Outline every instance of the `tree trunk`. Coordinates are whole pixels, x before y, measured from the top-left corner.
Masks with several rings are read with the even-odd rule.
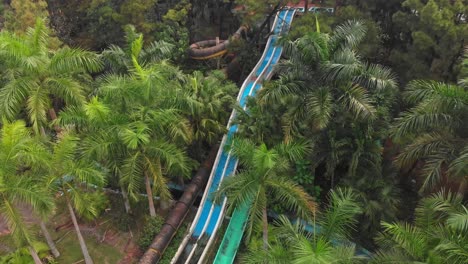
[[[147,173],[145,170],[145,182],[146,190],[148,198],[149,207],[150,215],[151,217],[155,217],[156,215],[153,198],[152,190],[149,178]]]
[[[173,199],[172,201],[171,197],[165,197],[165,195],[161,195],[160,198],[160,208],[165,211],[169,209],[172,205]],[[162,169],[161,163],[159,157],[156,161],[156,165],[158,177],[163,177]]]
[[[55,110],[53,107],[49,109],[49,114],[52,121],[56,120],[57,119],[57,115]],[[54,129],[58,135],[61,131],[61,128],[57,125],[54,125]]]
[[[40,226],[42,233],[43,233],[49,247],[54,257],[57,258],[61,255],[60,254],[49,232],[48,231],[46,226],[44,222],[42,221],[40,222]]]
[[[126,188],[121,187],[121,190],[124,201],[124,206],[127,214],[132,214],[132,211],[128,197],[128,195],[125,189]]]
[[[305,11],[304,9],[304,14],[307,14],[308,10],[309,2],[309,0],[306,0],[305,3],[305,7],[304,5]]]
[[[268,226],[267,211],[265,207],[263,210],[262,216],[263,228],[263,246],[266,251],[268,248]]]
[[[93,261],[90,256],[84,239],[80,231],[80,229],[77,221],[76,216],[72,207],[70,203],[67,198],[67,204],[72,221],[75,228],[75,229],[79,242],[84,258],[86,264],[93,264]]]
[[[42,137],[47,138],[47,135],[45,130],[43,126],[40,126],[40,132]]]
[[[274,8],[262,24],[259,28],[259,30],[258,32],[252,40],[252,43],[256,43],[259,39],[261,34],[265,27],[269,22],[271,18],[272,18],[274,14],[276,14],[279,9],[282,5],[284,0],[281,0]]]
[[[31,246],[28,247],[28,248],[31,255],[33,259],[35,264],[42,264],[42,262],[34,248]]]
[[[466,188],[467,182],[465,178],[462,178],[462,179],[459,186],[458,191],[458,193],[463,199],[466,194],[465,189],[466,191]]]

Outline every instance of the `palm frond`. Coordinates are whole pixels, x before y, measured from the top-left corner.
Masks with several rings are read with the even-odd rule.
[[[119,183],[125,186],[129,194],[134,200],[138,200],[138,193],[142,185],[142,179],[144,168],[142,160],[142,156],[140,152],[136,152],[125,160],[123,166],[122,172],[122,176]]]
[[[163,165],[165,172],[174,175],[186,177],[190,175],[191,170],[194,164],[187,156],[184,150],[176,145],[168,142],[164,140],[155,140],[152,145],[146,148],[147,152],[153,157],[157,157]]]
[[[109,107],[98,99],[98,97],[93,97],[85,104],[84,109],[85,112],[87,117],[96,122],[102,122],[106,121],[110,112],[111,111]]]
[[[150,132],[151,132],[147,125],[142,122],[134,122],[123,128],[122,129],[119,134],[124,144],[126,144],[128,148],[133,150],[138,148],[138,146],[148,144],[150,140]]]
[[[349,231],[353,229],[357,222],[356,215],[362,212],[360,206],[357,202],[357,195],[350,189],[339,189],[333,190],[330,194],[330,202],[328,208],[320,215],[319,223],[323,230],[321,234],[324,238],[329,239],[335,236],[343,238],[349,235]]]
[[[102,69],[103,65],[101,61],[96,53],[74,48],[63,48],[54,53],[49,66],[51,70],[56,72],[63,73],[83,72],[87,72],[91,73],[100,71]]]
[[[346,86],[344,89],[344,95],[340,98],[346,106],[348,110],[352,113],[355,118],[360,118],[364,119],[367,118],[371,119],[375,117],[376,111],[374,105],[373,107],[373,102],[366,91],[360,86],[355,85],[353,86]]]
[[[375,264],[421,264],[426,263],[417,261],[413,258],[400,249],[394,248],[393,249],[387,250],[382,250],[377,252],[370,262],[370,263]]]
[[[385,90],[397,90],[398,86],[395,75],[390,68],[385,67],[378,64],[368,64],[362,74],[353,79],[362,86],[370,90],[382,91]]]
[[[313,243],[308,240],[302,237],[293,247],[293,259],[290,263],[297,264],[320,263],[331,263],[335,256],[333,254],[333,249],[329,242],[322,238],[319,238]]]
[[[10,81],[0,89],[0,109],[2,113],[2,116],[6,117],[11,120],[14,118],[19,111],[24,101],[27,97],[31,91],[37,91],[38,85],[35,81],[29,78],[19,78]]]
[[[45,90],[38,87],[38,88],[30,92],[27,102],[27,107],[28,113],[34,129],[37,134],[39,134],[40,128],[43,125],[47,122],[47,111],[50,107],[50,99],[48,94]]]
[[[70,78],[62,78],[47,78],[43,83],[48,86],[53,94],[58,96],[58,97],[63,99],[67,105],[79,105],[83,104],[86,100],[83,87],[80,83]]]
[[[331,120],[333,114],[334,108],[333,99],[332,95],[327,87],[320,87],[314,90],[307,94],[306,101],[307,109],[309,113],[310,113],[314,120],[314,124],[320,129],[326,128]]]
[[[450,175],[452,175],[458,178],[461,178],[468,174],[468,165],[467,167],[468,161],[468,147],[466,143],[465,146],[459,153],[457,157],[450,163],[449,171]]]
[[[447,224],[449,227],[462,233],[468,231],[468,210],[464,205],[463,208],[464,212],[450,214],[448,219],[447,220]]]
[[[150,157],[145,156],[144,159],[145,167],[147,168],[150,175],[149,175],[152,179],[154,193],[155,195],[159,195],[162,199],[171,199],[172,197],[169,188],[167,184],[168,180],[166,179],[162,173],[161,162],[156,158],[154,162]]]
[[[412,164],[419,159],[428,157],[434,153],[448,151],[445,153],[449,153],[452,147],[445,134],[437,133],[433,133],[429,134],[424,134],[420,135],[413,143],[408,145],[402,150],[401,154],[397,156],[396,160],[396,164],[402,167],[406,167]]]
[[[159,61],[165,59],[170,59],[170,58],[175,47],[173,44],[163,41],[154,41],[142,51],[140,55],[143,61],[148,62],[154,62]]]
[[[425,259],[428,253],[427,251],[427,243],[429,242],[424,232],[427,232],[408,224],[404,224],[394,223],[392,224],[384,222],[382,225],[384,229],[385,234],[400,248],[404,250],[409,255],[416,259]]]
[[[438,228],[437,232],[438,236],[441,240],[435,248],[434,250],[439,257],[448,263],[461,264],[465,263],[468,258],[468,236],[466,232],[467,228],[466,224],[466,212],[464,219],[460,219],[460,225],[462,222],[464,226],[464,230],[449,230],[442,228]]]
[[[364,70],[364,66],[360,60],[359,55],[351,49],[345,49],[334,53],[332,60],[322,65],[322,70],[323,78],[329,82],[334,83],[345,83],[353,80],[353,76],[360,75],[363,70]]]
[[[301,187],[291,180],[284,178],[269,178],[266,183],[270,192],[276,201],[277,201],[289,210],[298,214],[301,218],[306,219],[312,219],[312,217],[315,213],[317,209],[317,206],[312,197]]]
[[[335,28],[332,35],[330,39],[330,45],[334,50],[342,48],[349,48],[353,49],[357,47],[362,41],[366,35],[367,29],[363,22],[358,20],[350,20],[340,25]]]

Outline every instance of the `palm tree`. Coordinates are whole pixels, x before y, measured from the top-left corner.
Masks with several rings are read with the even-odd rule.
[[[296,264],[315,263],[362,263],[365,258],[356,256],[356,246],[346,240],[352,230],[358,221],[356,217],[360,212],[360,208],[357,202],[357,195],[349,189],[338,189],[330,192],[329,205],[325,211],[321,213],[314,214],[313,222],[309,225],[304,221],[297,221],[291,222],[286,216],[280,216],[272,230],[275,234],[269,246],[268,250],[260,249],[250,248],[248,253],[242,256],[242,263],[262,263],[266,260],[270,263],[292,263]]]
[[[359,21],[351,21],[336,27],[331,35],[315,32],[310,33],[294,41],[284,41],[285,52],[289,59],[277,67],[280,74],[279,79],[268,84],[259,94],[259,101],[264,104],[285,106],[281,113],[285,130],[285,137],[289,138],[294,134],[302,134],[308,131],[319,131],[326,128],[336,119],[371,121],[379,117],[379,107],[385,107],[393,102],[397,89],[397,85],[393,73],[388,69],[380,65],[368,64],[361,60],[356,50],[366,33],[365,25]]]
[[[460,183],[459,193],[464,194],[468,172],[468,138],[466,133],[468,120],[468,93],[466,87],[432,81],[415,80],[409,83],[403,96],[412,107],[403,113],[397,120],[393,129],[393,137],[404,145],[396,160],[397,165],[403,168],[410,167],[418,161],[423,163],[421,171],[424,181],[421,187],[421,191],[427,191],[439,184],[444,177],[459,181]]]
[[[440,191],[422,200],[416,210],[416,217],[414,223],[382,223],[384,230],[382,241],[383,248],[372,261],[374,263],[465,263],[468,255],[468,210],[464,204],[462,197],[445,191]]]
[[[204,76],[201,72],[196,71],[191,74],[186,76],[183,80],[180,88],[180,92],[179,96],[174,96],[175,103],[174,106],[182,111],[186,117],[190,120],[190,124],[193,131],[193,138],[196,150],[195,153],[199,154],[204,143],[211,145],[215,143],[226,130],[226,126],[229,116],[229,110],[234,102],[233,95],[237,89],[234,83],[227,81],[224,75],[221,71],[217,71],[211,72],[208,76]]]
[[[73,129],[82,137],[81,150],[81,154],[85,159],[97,161],[105,167],[115,179],[115,182],[119,182],[123,174],[123,165],[125,160],[129,155],[126,147],[120,136],[120,132],[123,127],[131,122],[127,113],[122,113],[110,105],[108,105],[97,97],[92,97],[90,101],[79,107],[72,106],[64,108],[55,123],[67,129]],[[119,186],[121,189],[124,202],[124,206],[127,213],[131,213],[131,209],[127,191],[124,184],[120,183]]]
[[[218,190],[214,195],[214,202],[220,202],[225,195],[227,199],[227,208],[228,212],[232,212],[235,208],[243,206],[250,205],[249,214],[249,218],[247,226],[247,241],[249,241],[255,225],[262,226],[264,247],[268,246],[268,232],[267,207],[276,202],[281,204],[292,211],[297,213],[302,218],[309,219],[315,210],[315,204],[309,195],[289,177],[291,172],[291,163],[298,160],[302,159],[309,150],[307,143],[292,142],[288,144],[279,144],[269,149],[265,144],[257,145],[252,141],[245,139],[234,139],[230,147],[233,155],[237,157],[243,169],[235,176],[224,179]]]
[[[123,48],[112,44],[108,49],[104,50],[101,54],[106,66],[112,73],[119,74],[129,74],[131,69],[133,68],[132,55],[132,46],[135,41],[143,42],[143,34],[136,32],[134,25],[127,25],[125,28],[125,36],[126,44]],[[171,44],[164,41],[154,41],[142,50],[137,57],[138,61],[143,64],[149,64],[162,61],[166,59],[170,59],[174,49],[174,45]]]
[[[94,162],[79,158],[79,138],[64,130],[59,139],[54,145],[53,154],[49,162],[50,166],[49,174],[47,178],[48,188],[54,191],[60,192],[65,200],[70,216],[71,217],[86,264],[92,264],[93,260],[89,254],[88,250],[78,224],[76,213],[81,216],[92,219],[99,215],[102,204],[102,194],[95,189],[101,187],[105,184],[105,176],[96,163]]]
[[[382,66],[368,63],[361,60],[357,48],[365,35],[366,29],[361,21],[350,21],[335,28],[332,34],[324,34],[319,31],[310,33],[294,41],[282,40],[288,59],[276,67],[280,78],[267,84],[258,94],[258,103],[260,107],[268,110],[275,119],[280,119],[283,139],[287,141],[297,137],[304,137],[312,141],[316,150],[311,157],[313,168],[325,168],[325,175],[330,181],[331,189],[339,182],[341,175],[355,176],[360,168],[371,168],[378,172],[382,159],[382,148],[380,142],[387,137],[391,119],[391,112],[398,90],[394,75],[390,70]],[[269,125],[271,131],[273,126]]]
[[[166,176],[169,174],[185,176],[189,175],[193,164],[185,152],[184,145],[192,141],[192,132],[188,120],[184,117],[182,112],[175,107],[174,97],[180,94],[180,82],[185,77],[178,69],[165,62],[143,65],[138,61],[143,45],[141,36],[131,43],[131,54],[132,62],[130,75],[123,76],[110,75],[106,77],[98,92],[103,98],[106,105],[112,106],[111,109],[125,120],[118,127],[118,138],[125,148],[123,160],[120,169],[122,173],[121,183],[125,186],[131,196],[135,199],[143,180],[148,197],[149,208],[151,217],[156,215],[153,199],[153,191],[163,199],[167,201],[170,197]]]
[[[30,206],[34,212],[43,217],[52,211],[54,207],[54,203],[51,197],[41,184],[32,177],[43,169],[48,160],[48,154],[45,148],[33,138],[32,138],[23,121],[16,121],[11,123],[3,119],[0,142],[0,185],[0,214],[5,218],[14,240],[18,246],[27,246],[31,255],[36,263],[42,263],[34,248],[33,244],[36,238],[29,225],[25,223],[25,218],[19,209],[25,205]]]
[[[5,69],[2,78],[2,86],[0,90],[0,108],[3,116],[12,121],[24,107],[29,119],[33,126],[35,133],[45,133],[44,128],[47,124],[47,112],[52,120],[56,118],[56,111],[62,102],[68,105],[79,105],[86,101],[86,88],[81,80],[86,80],[88,72],[95,72],[101,69],[101,64],[97,55],[91,52],[65,47],[54,51],[50,46],[50,35],[42,20],[37,20],[35,28],[29,28],[25,36],[19,36],[4,30],[0,34],[0,52],[1,64]]]
[[[189,176],[193,165],[183,149],[177,141],[179,131],[177,126],[185,121],[181,116],[175,114],[169,110],[145,110],[145,115],[143,120],[136,120],[125,127],[120,133],[121,140],[125,145],[128,150],[128,155],[123,164],[123,173],[121,181],[126,186],[129,193],[132,197],[136,199],[136,194],[139,190],[141,185],[141,181],[144,180],[145,189],[148,196],[149,210],[152,217],[156,216],[156,213],[153,200],[153,193],[160,196],[163,202],[171,198],[171,195],[168,188],[166,175],[170,174],[184,176]]]

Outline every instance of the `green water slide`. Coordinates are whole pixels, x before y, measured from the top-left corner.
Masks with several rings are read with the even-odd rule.
[[[233,213],[227,229],[221,244],[219,248],[215,258],[214,263],[219,264],[231,264],[235,257],[241,241],[244,231],[246,223],[248,219],[249,205],[247,205],[240,208],[236,208]]]

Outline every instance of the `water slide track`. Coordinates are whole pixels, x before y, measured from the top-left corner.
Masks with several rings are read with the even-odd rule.
[[[214,261],[215,264],[229,264],[233,263],[243,235],[248,217],[249,216],[250,204],[247,203],[235,209],[233,213],[227,229],[225,233],[222,241],[219,248]],[[280,54],[270,64],[265,74],[267,79],[269,79],[273,73],[273,67],[278,61],[282,52],[282,47],[278,47],[276,51]],[[285,19],[286,30],[288,30],[294,16],[295,11],[288,13]],[[277,36],[273,36],[270,38],[277,38]],[[255,93],[258,89],[253,92]]]
[[[241,37],[242,32],[246,32],[248,28],[245,26],[241,26],[232,36],[231,40],[222,40],[217,39],[205,40],[194,43],[190,45],[189,50],[189,55],[192,59],[199,60],[206,60],[222,56],[227,53],[227,49],[231,42],[233,40],[237,39]]]
[[[194,220],[188,232],[171,262],[172,264],[187,263],[202,263],[207,254],[209,248],[213,242],[216,233],[222,221],[226,202],[225,198],[221,204],[214,204],[212,200],[211,194],[219,188],[219,185],[224,178],[234,173],[237,166],[237,159],[231,155],[231,152],[225,150],[225,143],[231,140],[237,130],[237,125],[231,125],[235,115],[235,109],[231,114],[227,128],[228,132],[223,138],[209,179],[201,203]],[[288,29],[289,25],[286,20],[291,19],[294,14],[294,9],[283,9],[277,13],[273,27],[273,33],[268,40],[264,53],[259,61],[242,85],[237,100],[245,110],[247,97],[254,95],[261,86],[261,81],[265,80],[271,74],[274,64],[278,62],[282,52],[282,48],[276,45],[278,36],[285,28]]]

